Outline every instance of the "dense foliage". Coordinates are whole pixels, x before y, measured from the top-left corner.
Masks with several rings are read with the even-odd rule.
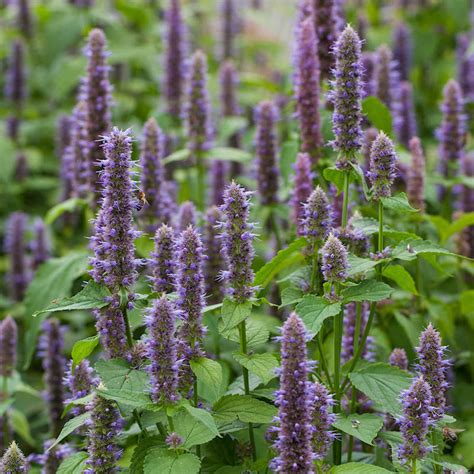
[[[474,154],[471,136],[474,125],[474,42],[468,1],[298,0],[134,0],[18,0],[0,2],[1,115],[4,125],[0,140],[0,228],[4,243],[0,261],[0,377],[0,473],[221,473],[442,473],[474,470],[473,355],[474,319]]]

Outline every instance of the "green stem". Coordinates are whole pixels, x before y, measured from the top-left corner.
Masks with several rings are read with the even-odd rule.
[[[124,320],[126,333],[127,342],[129,347],[132,348],[133,346],[133,339],[129,320],[128,315],[126,307],[122,312]]]
[[[160,434],[161,435],[165,437],[166,437],[166,430],[164,428],[162,423],[161,422],[157,422],[159,423],[156,423],[157,428]]]
[[[439,454],[437,450],[436,434],[433,430],[430,437],[431,439],[431,444],[433,447],[433,457],[435,462],[439,462]],[[438,464],[433,463],[432,465],[435,474],[441,474],[442,472],[441,466]]]
[[[239,324],[240,344],[241,351],[243,354],[247,354],[247,348],[246,329],[245,320]],[[256,461],[256,450],[254,433],[253,424],[249,422],[248,426],[249,432],[249,439],[251,447],[252,459],[254,461]],[[244,393],[248,396],[250,392],[249,375],[247,368],[242,367],[244,386]]]
[[[168,415],[167,418],[169,430],[169,432],[174,432],[174,425],[172,417]]]
[[[348,208],[349,192],[350,176],[349,172],[346,171],[344,174],[343,195],[342,221],[341,224],[342,228],[345,228],[347,226],[348,216]]]
[[[319,279],[318,256],[318,249],[316,243],[313,247],[312,264],[312,269],[310,285],[310,289],[311,293],[317,293],[319,286]]]
[[[378,251],[381,252],[383,251],[384,240],[383,235],[383,204],[381,200],[379,200],[378,209],[379,228],[378,237]]]
[[[271,227],[275,237],[277,249],[276,250],[277,252],[282,249],[283,243],[278,225],[278,222],[277,217],[274,211],[272,210],[270,214],[270,221]]]
[[[329,372],[327,363],[326,359],[324,355],[320,332],[316,335],[316,340],[318,349],[320,356],[321,366],[327,380],[327,383],[331,389],[332,391],[333,387],[333,383]]]
[[[414,459],[412,461],[412,473],[415,474],[417,473],[417,461],[418,460]]]
[[[198,392],[197,379],[194,380],[193,393],[194,405],[197,409],[198,406],[199,400]],[[198,444],[196,447],[196,453],[199,458],[201,457],[201,448]]]
[[[147,437],[148,435],[148,433],[146,429],[144,429],[139,416],[138,411],[139,410],[135,409],[133,411],[133,416],[139,427],[144,436]]]
[[[344,307],[342,307],[341,312],[335,317],[334,328],[334,385],[335,397],[334,412],[338,414],[341,410],[341,395],[342,393],[340,383],[341,348],[342,343],[343,319]],[[335,465],[341,464],[342,450],[342,440],[340,437],[334,441],[333,459]],[[338,288],[336,288],[336,293],[339,294]]]

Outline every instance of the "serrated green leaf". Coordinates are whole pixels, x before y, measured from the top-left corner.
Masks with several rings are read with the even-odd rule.
[[[408,261],[416,259],[418,255],[424,255],[428,254],[435,255],[444,255],[464,258],[460,255],[458,255],[430,241],[424,240],[407,239],[399,243],[394,249],[392,253],[392,257],[402,260]]]
[[[270,332],[267,327],[263,322],[249,318],[245,322],[246,326],[247,346],[249,349],[254,348],[268,341],[269,336]],[[233,342],[240,343],[240,332],[237,326],[227,333],[226,337]]]
[[[378,226],[378,222],[376,219],[364,217],[365,218],[360,218],[352,219],[351,223],[356,229],[360,230],[368,236],[378,234],[379,229]],[[411,239],[420,239],[416,234],[408,232],[396,230],[387,225],[384,225],[384,236],[398,241],[402,240]]]
[[[348,255],[349,268],[348,275],[352,276],[363,273],[364,274],[370,270],[374,268],[381,262],[377,261],[371,259],[358,257],[353,254]]]
[[[65,458],[57,469],[56,474],[82,474],[86,468],[86,462],[88,458],[88,454],[85,452],[79,452]]]
[[[313,295],[306,295],[300,303],[296,307],[296,311],[303,321],[309,334],[313,337],[318,334],[325,320],[338,314],[341,310],[341,305],[339,302],[333,303],[328,302],[326,299]]]
[[[88,204],[87,200],[78,198],[70,198],[58,204],[53,207],[47,212],[44,220],[47,225],[50,225],[63,215],[63,214],[73,212],[84,209]]]
[[[328,167],[323,170],[323,174],[324,178],[335,185],[339,193],[343,191],[344,183],[344,176],[346,172],[335,167]]]
[[[103,398],[109,400],[117,402],[118,404],[136,408],[147,408],[151,405],[151,400],[149,396],[144,392],[140,393],[135,391],[124,389],[100,389],[100,388],[96,390],[99,395]]]
[[[237,352],[233,354],[234,359],[242,366],[248,369],[248,371],[258,376],[265,385],[271,380],[276,377],[275,370],[279,365],[277,359],[272,355],[268,353],[262,354],[252,354],[250,355]]]
[[[362,441],[367,444],[372,445],[374,439],[382,428],[384,423],[384,421],[382,417],[372,414],[352,414],[348,415],[339,415],[337,419],[333,424],[334,427]]]
[[[390,135],[392,132],[392,118],[391,113],[387,106],[376,97],[370,96],[363,99],[362,104],[362,110],[363,112],[374,127],[381,131],[383,131]]]
[[[189,404],[185,404],[184,407],[187,412],[194,418],[205,425],[215,436],[219,436],[219,434],[215,420],[212,416],[207,410],[199,408],[194,407]]]
[[[291,286],[290,287],[284,288],[281,293],[281,303],[280,307],[283,307],[293,305],[299,303],[303,297],[303,292],[301,289]]]
[[[154,474],[158,473],[163,474],[196,474],[200,472],[201,461],[196,455],[189,453],[180,453],[180,454],[160,449],[154,449],[146,456],[144,466],[144,474]]]
[[[209,390],[212,395],[210,402],[216,401],[219,397],[221,393],[222,377],[222,368],[218,362],[203,357],[195,361],[193,360],[189,362],[192,370],[195,375],[198,382],[204,384]]]
[[[73,364],[72,369],[74,369],[79,363],[90,355],[98,344],[99,342],[99,336],[95,335],[81,340],[76,342],[73,347],[71,353]]]
[[[383,410],[395,416],[399,415],[401,411],[401,405],[399,398],[402,391],[408,389],[411,383],[412,377],[409,373],[391,365],[386,363],[375,363],[367,365],[356,371],[349,374],[349,378],[354,386],[377,404]]]
[[[252,301],[247,301],[243,303],[237,303],[226,297],[223,302],[221,310],[221,319],[220,323],[219,328],[220,333],[225,336],[230,330],[239,324],[243,321],[250,315],[252,307]]]
[[[130,474],[144,474],[144,468],[145,460],[148,454],[153,450],[157,448],[166,449],[166,445],[164,441],[163,437],[159,436],[143,437],[134,449],[130,464]]]
[[[271,282],[276,275],[291,264],[295,263],[294,259],[290,259],[294,255],[301,255],[301,261],[305,258],[300,254],[300,250],[308,245],[307,241],[303,236],[294,241],[287,247],[279,251],[272,259],[259,269],[254,278],[254,286],[263,289]]]
[[[51,445],[48,449],[48,451],[57,445],[68,436],[76,430],[84,425],[88,421],[90,417],[90,413],[84,413],[67,421],[63,427],[59,435],[55,441]]]
[[[405,193],[402,192],[394,196],[386,197],[381,198],[381,200],[385,209],[389,209],[395,212],[402,213],[410,212],[410,213],[419,211],[411,206]]]
[[[213,407],[215,419],[220,423],[229,423],[235,420],[239,420],[245,423],[271,423],[277,412],[276,408],[272,405],[256,399],[249,395],[226,395],[219,400]]]
[[[193,446],[203,444],[208,442],[217,436],[217,430],[208,426],[208,423],[205,423],[195,416],[190,414],[188,411],[182,409],[173,417],[174,431],[180,435],[183,439],[183,447],[187,449],[191,448]]]
[[[418,295],[418,292],[416,288],[415,283],[410,273],[402,266],[397,264],[398,265],[391,265],[387,267],[383,270],[382,275],[387,278],[394,281],[401,288],[415,295]]]
[[[375,302],[389,298],[393,290],[390,286],[382,282],[371,279],[372,280],[365,280],[356,285],[346,288],[342,291],[343,303],[368,301]]]

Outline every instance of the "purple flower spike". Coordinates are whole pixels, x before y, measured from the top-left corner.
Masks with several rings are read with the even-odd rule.
[[[274,445],[277,456],[272,462],[272,468],[276,472],[285,473],[296,472],[313,473],[313,464],[314,456],[312,448],[312,438],[313,434],[312,417],[314,399],[313,386],[308,380],[309,366],[307,358],[306,335],[304,324],[296,313],[292,313],[284,324],[281,340],[281,357],[280,388],[276,395],[276,404],[279,411],[277,420],[279,425],[276,429],[277,438]]]
[[[393,34],[393,51],[394,59],[397,63],[399,73],[401,81],[408,81],[412,62],[412,47],[411,34],[407,25],[400,21],[395,27]]]
[[[30,455],[29,460],[38,464],[42,467],[41,474],[52,474],[57,472],[59,467],[63,460],[73,455],[75,451],[67,444],[57,445],[52,448],[50,448],[54,441],[55,440],[47,440],[43,446],[43,453],[38,455]]]
[[[403,370],[408,370],[408,358],[406,352],[403,348],[394,348],[389,357],[389,362],[390,364],[399,368]]]
[[[376,88],[375,77],[376,61],[376,57],[374,53],[368,52],[364,52],[361,57],[361,61],[362,69],[363,73],[362,78],[363,96],[366,97],[375,95]]]
[[[66,362],[63,354],[64,348],[64,335],[66,327],[60,325],[57,319],[46,320],[43,324],[43,332],[40,338],[38,349],[38,354],[41,358],[44,372],[45,391],[45,397],[47,402],[52,433],[55,438],[60,433],[63,423],[62,414],[64,407],[64,393],[63,378],[65,374]]]
[[[384,132],[380,132],[372,145],[371,154],[370,168],[367,175],[372,186],[373,195],[373,199],[378,200],[383,197],[391,197],[391,186],[396,176],[396,166],[397,158],[394,147],[392,142]]]
[[[166,224],[162,224],[157,230],[154,239],[154,251],[151,255],[151,262],[152,276],[151,278],[153,291],[160,293],[170,293],[174,291],[175,256],[175,237],[173,229]]]
[[[411,138],[417,135],[417,126],[413,101],[413,92],[411,84],[408,82],[401,82],[399,90],[399,102],[394,109],[394,125],[395,133],[399,142],[407,148],[409,147],[409,143]]]
[[[316,460],[320,461],[324,459],[328,452],[332,442],[335,438],[335,434],[331,429],[332,424],[336,421],[336,415],[330,412],[331,408],[334,404],[334,400],[328,390],[323,384],[317,382],[314,384],[313,405],[312,407],[313,411],[312,423],[313,429],[313,447]]]
[[[83,359],[72,371],[72,361],[69,362],[68,367],[64,381],[64,385],[71,395],[69,399],[64,402],[69,403],[75,400],[82,398],[88,395],[94,387],[98,386],[98,380],[94,375],[93,370],[88,359]],[[85,412],[85,408],[80,405],[73,407],[71,411],[74,416],[77,416]]]
[[[190,225],[180,236],[177,247],[177,260],[178,264],[176,280],[176,286],[178,295],[177,306],[183,321],[179,331],[179,357],[183,362],[183,370],[182,385],[184,386],[191,382],[191,375],[188,361],[197,359],[203,356],[202,341],[205,332],[202,322],[202,312],[205,302],[204,296],[203,253],[203,247],[199,233]]]
[[[398,451],[398,455],[402,462],[408,464],[419,459],[423,459],[429,449],[425,445],[429,428],[431,425],[431,419],[433,410],[432,403],[432,393],[429,384],[421,376],[414,380],[410,388],[402,393],[401,398],[403,406],[403,414],[399,421],[403,442],[399,447]]]
[[[258,193],[262,204],[267,205],[273,204],[277,202],[278,184],[279,177],[278,162],[278,149],[276,133],[276,123],[278,119],[278,112],[276,106],[270,101],[264,101],[256,108],[255,117],[257,125],[256,140],[257,180]]]
[[[364,139],[362,147],[362,152],[364,160],[365,169],[369,171],[370,165],[370,156],[372,145],[376,138],[378,134],[378,130],[372,127],[364,130]]]
[[[408,170],[407,181],[407,193],[409,201],[411,205],[422,212],[425,210],[424,191],[425,161],[425,159],[420,140],[418,137],[413,137],[409,143],[411,154],[411,165]]]
[[[326,193],[318,185],[304,204],[304,217],[302,222],[304,231],[304,233],[313,245],[326,239],[332,227],[332,210]]]
[[[31,248],[33,255],[32,264],[34,269],[38,268],[39,266],[50,258],[51,254],[51,244],[48,231],[43,220],[41,218],[37,218],[34,222],[33,226],[34,234],[34,238],[31,244]]]
[[[222,273],[227,283],[229,295],[238,303],[244,302],[253,296],[255,290],[252,286],[254,275],[251,265],[254,256],[254,252],[252,243],[255,236],[253,233],[253,224],[249,223],[249,214],[250,206],[249,197],[250,193],[233,181],[226,189],[224,195],[224,203],[221,208],[224,218],[221,228],[222,249],[224,254],[226,271]]]
[[[172,449],[179,449],[182,445],[184,442],[183,438],[176,433],[172,432],[167,436],[165,441],[168,446]]]
[[[305,235],[305,227],[304,223],[305,211],[305,204],[310,196],[312,189],[312,180],[313,176],[311,170],[311,161],[310,156],[306,153],[299,153],[296,158],[294,188],[294,193],[292,197],[292,205],[293,209],[292,214],[293,221],[297,227],[297,235]]]
[[[16,20],[17,26],[23,36],[27,38],[31,37],[33,30],[33,24],[30,5],[30,0],[17,0],[17,16]]]
[[[348,253],[346,249],[339,239],[332,234],[330,234],[320,252],[322,256],[322,268],[321,268],[325,281],[333,283],[342,282],[347,278],[347,271],[349,266],[348,261]]]
[[[7,316],[0,324],[0,374],[4,377],[10,377],[12,374],[16,366],[17,356],[17,348],[18,332],[16,323],[11,316]]]
[[[438,170],[445,178],[451,178],[455,176],[458,169],[459,163],[463,156],[466,137],[466,117],[463,111],[463,96],[459,84],[454,80],[450,80],[444,88],[444,97],[441,109],[443,116],[441,125],[437,132],[437,136],[440,142],[439,149],[440,160]]]
[[[93,400],[87,409],[91,414],[88,437],[87,435],[88,442],[87,453],[88,451],[87,467],[84,473],[87,474],[98,474],[96,473],[111,474],[119,471],[116,462],[120,459],[121,453],[116,443],[116,438],[121,431],[123,426],[123,421],[120,416],[119,412],[115,406],[115,402],[102,398],[98,395],[95,395]]]
[[[179,366],[177,356],[177,345],[175,324],[176,318],[176,309],[164,294],[160,299],[154,301],[153,306],[146,316],[146,322],[149,333],[147,344],[148,351],[147,356],[151,363],[149,369],[151,380],[151,394],[152,400],[156,403],[169,404],[173,404],[178,401],[179,397],[178,390],[178,372]]]
[[[234,0],[221,0],[221,20],[222,24],[221,29],[221,39],[222,51],[221,55],[222,59],[227,59],[235,57],[235,40],[240,28],[240,21],[238,7],[238,3]]]
[[[87,122],[90,145],[90,152],[91,168],[95,170],[103,158],[103,153],[100,141],[111,129],[111,123],[112,87],[109,81],[109,74],[110,68],[107,63],[107,59],[109,54],[106,48],[106,38],[102,30],[98,29],[94,29],[89,33],[88,42],[84,52],[88,61],[87,70],[87,74],[81,86],[80,95],[80,99],[85,101],[87,105],[87,112],[88,122]],[[97,194],[101,189],[96,189]]]
[[[164,135],[154,118],[150,118],[146,123],[144,127],[140,159],[141,172],[140,179],[141,188],[149,204],[144,207],[142,217],[152,230],[156,229],[157,225],[163,223],[165,219],[166,210],[163,209],[163,201],[162,196],[164,192],[163,188],[164,176],[164,167],[162,161],[164,154]]]
[[[433,419],[438,420],[442,418],[446,410],[446,399],[445,395],[448,387],[447,376],[447,370],[450,364],[446,357],[446,346],[441,346],[441,338],[439,332],[435,330],[433,326],[431,324],[421,333],[419,345],[416,349],[417,350],[419,362],[418,367],[419,372],[423,375],[424,379],[430,386],[433,398],[432,403],[434,408]]]
[[[222,205],[223,201],[223,197],[224,189],[227,183],[228,167],[228,163],[224,161],[217,160],[212,162],[211,168],[212,184],[212,196],[211,200],[212,204],[218,206]]]
[[[7,474],[20,474],[29,472],[29,465],[25,457],[22,452],[17,445],[15,441],[12,441],[6,452],[3,455],[0,462],[0,472]]]
[[[336,59],[331,95],[334,104],[333,121],[333,130],[335,138],[332,144],[333,148],[339,152],[338,167],[347,167],[349,161],[353,161],[355,155],[361,147],[362,134],[361,125],[362,118],[361,111],[362,86],[361,47],[361,42],[356,32],[348,25],[339,37],[333,48]]]
[[[6,228],[4,247],[5,251],[9,256],[10,262],[10,269],[7,275],[7,280],[11,298],[17,302],[22,300],[31,275],[27,263],[25,237],[27,222],[27,218],[26,214],[19,212],[15,212],[9,217]]]
[[[239,115],[240,110],[238,105],[237,98],[238,75],[233,62],[228,60],[223,63],[219,71],[220,89],[220,95],[222,116],[227,117]]]
[[[186,38],[186,27],[182,17],[181,6],[180,0],[171,0],[169,7],[165,14],[165,37],[163,42],[165,46],[165,50],[164,69],[165,73],[164,82],[164,93],[167,105],[167,112],[176,119],[180,118],[182,114],[182,103],[184,87],[185,65],[185,59],[187,55]]]
[[[319,110],[320,94],[320,73],[318,56],[317,51],[317,42],[314,21],[310,16],[301,22],[298,27],[296,38],[295,59],[295,71],[294,84],[301,139],[301,147],[302,151],[309,153],[312,160],[312,166],[315,167],[321,155],[321,149],[323,141],[321,131],[321,122]]]
[[[213,141],[213,131],[208,88],[207,83],[207,57],[202,51],[198,50],[194,54],[191,59],[190,64],[187,98],[185,110],[186,125],[188,141],[188,146],[194,159],[200,154],[210,149]]]
[[[196,227],[197,223],[197,211],[195,205],[190,201],[184,201],[180,206],[179,211],[177,217],[177,227],[180,232],[184,231],[190,226]]]
[[[225,218],[218,206],[212,206],[207,211],[205,215],[204,235],[203,237],[205,250],[207,257],[204,268],[206,288],[206,293],[208,296],[208,304],[214,304],[219,303],[222,299],[225,293],[222,278],[222,273],[224,270],[224,258],[222,254],[222,244],[219,238],[219,227]]]
[[[17,109],[21,109],[22,106],[26,98],[26,80],[25,57],[25,48],[24,43],[20,40],[15,40],[12,44],[8,64],[8,68],[6,73],[5,90],[5,96],[10,102],[14,104]]]
[[[471,34],[459,34],[457,38],[457,48],[456,52],[457,62],[457,78],[462,91],[462,93],[466,100],[471,102],[474,101],[474,54],[470,50]]]
[[[377,60],[375,73],[376,79],[376,95],[391,111],[397,105],[398,99],[398,89],[400,80],[398,72],[396,68],[397,64],[394,60],[392,51],[387,45],[383,44],[377,49]]]
[[[134,240],[139,234],[133,226],[133,196],[131,151],[132,141],[128,131],[124,131],[114,128],[109,136],[104,137],[103,147],[105,155],[103,162],[103,171],[101,177],[103,193],[101,208],[95,223],[95,235],[92,239],[92,244],[95,254],[91,261],[93,269],[90,273],[96,282],[103,283],[112,290],[116,290],[120,287],[130,287],[135,283],[137,276],[137,261],[134,254]]]

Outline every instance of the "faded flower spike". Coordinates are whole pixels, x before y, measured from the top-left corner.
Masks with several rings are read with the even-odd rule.
[[[335,438],[335,434],[331,429],[332,424],[336,421],[336,415],[331,412],[331,408],[334,404],[334,400],[328,390],[323,384],[316,382],[313,388],[313,399],[312,408],[313,412],[312,416],[313,438],[313,448],[316,460],[323,460],[328,452],[332,442]]]
[[[151,256],[150,264],[152,272],[150,279],[152,283],[153,291],[160,293],[172,293],[174,290],[174,276],[176,263],[175,260],[175,235],[173,229],[166,224],[162,224],[156,231],[154,239],[154,250]]]
[[[406,352],[403,348],[394,348],[389,357],[389,362],[390,364],[399,368],[403,370],[408,370],[408,358]]]
[[[26,80],[25,57],[25,48],[24,43],[20,40],[15,40],[12,44],[5,80],[5,90],[4,90],[6,99],[13,103],[17,109],[21,109],[22,106],[26,98]]]
[[[432,392],[428,383],[421,376],[414,380],[410,388],[402,393],[401,399],[403,406],[403,412],[401,418],[397,420],[400,424],[400,431],[404,442],[399,446],[398,453],[399,458],[406,464],[412,464],[418,460],[423,459],[429,449],[425,445],[428,432],[431,423],[433,409],[432,404]]]
[[[362,87],[361,48],[361,42],[356,32],[348,25],[339,37],[334,46],[336,61],[332,85],[331,98],[334,104],[333,121],[333,130],[335,138],[332,144],[334,149],[339,152],[338,163],[340,167],[346,167],[348,161],[352,161],[361,146],[362,135],[361,124],[362,119],[361,110]]]
[[[150,362],[149,370],[151,378],[151,396],[154,403],[173,404],[179,399],[178,388],[178,370],[177,345],[175,324],[176,318],[176,309],[164,294],[160,299],[154,301],[153,306],[147,314],[146,319],[149,335],[147,342],[147,355]]]
[[[408,170],[407,181],[407,193],[409,201],[414,208],[418,209],[423,213],[425,209],[424,192],[425,166],[425,159],[420,140],[418,137],[413,137],[410,141],[409,145],[411,153],[411,165]]]
[[[384,132],[380,132],[374,141],[371,148],[370,163],[370,167],[367,173],[368,178],[372,186],[373,197],[376,201],[383,197],[391,197],[391,186],[396,176],[396,166],[397,158],[394,147],[392,142]]]
[[[0,324],[0,375],[4,377],[10,377],[12,374],[16,366],[17,354],[17,349],[18,331],[16,323],[11,316],[7,316]]]
[[[319,110],[320,92],[320,72],[317,51],[317,42],[313,17],[308,17],[301,22],[298,26],[296,38],[295,59],[295,71],[294,84],[298,118],[300,126],[301,144],[301,150],[308,153],[311,157],[313,167],[316,165],[321,153],[322,142],[321,123]]]
[[[229,293],[236,302],[241,303],[246,301],[254,295],[254,290],[252,283],[254,275],[251,266],[254,255],[254,251],[252,243],[255,236],[253,233],[253,224],[249,223],[249,214],[250,206],[249,197],[250,193],[233,181],[226,189],[224,195],[224,203],[221,208],[224,218],[221,228],[222,247],[227,269],[223,274],[228,286]]]
[[[299,153],[296,158],[294,185],[294,192],[292,198],[292,205],[293,209],[292,214],[293,220],[297,227],[297,231],[298,235],[305,235],[305,230],[304,220],[305,214],[305,204],[310,196],[312,189],[312,180],[313,176],[311,170],[311,163],[310,156],[306,153]]]
[[[432,403],[434,410],[432,416],[434,420],[439,420],[445,414],[446,408],[446,399],[445,395],[448,387],[447,376],[447,370],[450,364],[446,357],[446,346],[442,346],[440,334],[430,323],[420,336],[419,346],[416,348],[419,362],[418,367],[419,372],[423,375],[424,379],[430,386],[433,398]]]
[[[189,201],[185,201],[180,205],[177,217],[177,229],[181,232],[187,229],[190,225],[196,228],[197,222],[197,211],[195,206],[193,202]]]
[[[278,159],[278,149],[276,133],[276,123],[278,119],[278,112],[276,107],[272,101],[263,101],[257,107],[255,113],[255,118],[257,126],[256,139],[257,180],[257,187],[260,200],[263,205],[275,204],[278,200],[278,182],[279,178]]]
[[[221,37],[222,53],[221,55],[222,59],[227,59],[235,57],[235,40],[240,28],[240,21],[238,7],[239,3],[234,0],[221,0]]]
[[[218,160],[212,161],[211,170],[211,177],[212,187],[211,204],[218,206],[222,205],[223,201],[223,197],[224,189],[227,183],[228,179],[227,177],[228,173],[228,163],[224,161]]]
[[[405,81],[409,80],[409,76],[412,62],[412,44],[410,31],[406,23],[402,22],[398,22],[393,31],[393,55],[396,62],[400,77],[400,80]]]
[[[313,427],[311,426],[314,399],[313,386],[308,380],[309,367],[307,358],[306,335],[304,324],[296,313],[292,313],[284,324],[281,339],[281,355],[280,388],[276,394],[276,404],[278,408],[278,426],[276,430],[277,437],[274,446],[278,456],[272,461],[272,467],[276,472],[287,473],[293,472],[312,473],[314,456],[312,446]]]
[[[349,266],[348,261],[348,253],[346,249],[339,239],[332,234],[330,234],[320,252],[322,256],[322,268],[321,268],[325,281],[333,283],[343,282],[347,277],[347,271]]]
[[[41,218],[36,218],[33,225],[34,235],[34,239],[31,243],[31,248],[33,256],[32,261],[33,270],[37,268],[43,263],[49,259],[51,252],[51,245],[48,232],[44,222]]]
[[[398,91],[400,81],[398,72],[396,68],[396,63],[393,59],[393,55],[391,50],[387,45],[383,44],[377,49],[377,59],[375,72],[376,82],[376,96],[392,111],[397,105],[399,96]]]
[[[204,233],[203,238],[205,250],[207,257],[205,261],[205,269],[206,293],[208,296],[208,304],[214,304],[219,303],[224,295],[225,289],[222,280],[222,273],[224,270],[224,258],[222,252],[222,243],[219,237],[219,227],[223,221],[224,217],[220,208],[216,206],[211,206],[205,214]]]
[[[417,135],[417,126],[413,101],[413,93],[411,84],[408,82],[401,82],[399,90],[399,101],[397,105],[394,109],[394,128],[398,141],[407,148],[409,147],[409,143],[411,138]]]
[[[323,240],[327,237],[332,227],[332,210],[327,196],[320,186],[317,186],[304,204],[304,216],[303,221],[304,235],[314,244]]]
[[[29,472],[29,465],[25,457],[22,452],[17,445],[13,440],[9,447],[3,455],[0,462],[0,472],[7,474],[23,474]]]
[[[64,386],[71,395],[69,399],[65,400],[66,404],[86,396],[98,385],[98,380],[94,375],[93,370],[88,359],[83,359],[72,371],[72,361],[69,362],[67,372],[64,381]],[[85,412],[83,405],[76,405],[71,409],[72,415],[77,416]]]

